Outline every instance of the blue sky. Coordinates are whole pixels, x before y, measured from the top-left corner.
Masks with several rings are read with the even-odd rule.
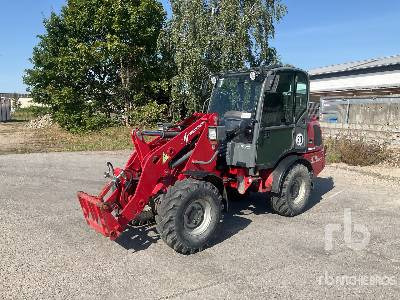
[[[340,0],[332,1],[310,0],[305,1],[293,0],[282,0],[288,7],[288,13],[276,28],[276,37],[270,43],[277,48],[283,62],[292,64],[305,69],[350,61],[390,55],[400,54],[400,40],[399,36],[400,22],[400,0],[383,0],[379,1],[365,0]],[[0,9],[2,13],[0,19],[0,92],[24,92],[26,88],[21,81],[25,69],[31,67],[28,60],[31,55],[33,46],[37,43],[36,35],[43,33],[42,19],[50,14],[52,10],[58,11],[65,2],[64,0],[0,0]],[[161,0],[169,12],[169,5],[167,0]]]

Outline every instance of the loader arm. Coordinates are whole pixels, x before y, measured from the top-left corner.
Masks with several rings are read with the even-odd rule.
[[[194,161],[207,161],[214,155],[215,147],[211,145],[208,139],[208,127],[216,125],[217,119],[215,114],[196,114],[195,116],[185,120],[179,125],[187,127],[185,129],[174,133],[162,133],[149,143],[145,139],[145,132],[134,130],[131,137],[135,148],[123,169],[115,169],[113,180],[106,185],[98,196],[92,196],[82,192],[78,192],[78,198],[88,225],[105,236],[115,240],[122,233],[128,224],[140,214],[151,199],[164,192],[178,180],[184,179],[186,175],[181,171],[190,169],[210,172],[216,168],[214,160],[208,164],[195,164]]]

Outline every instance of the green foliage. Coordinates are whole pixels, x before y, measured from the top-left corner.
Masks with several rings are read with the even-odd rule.
[[[34,48],[32,60],[33,68],[26,71],[25,83],[31,87],[31,92],[36,102],[48,105],[51,109],[54,119],[63,127],[73,130],[91,130],[110,123],[110,115],[123,113],[126,119],[129,108],[144,104],[152,99],[157,99],[163,88],[157,84],[160,80],[157,73],[159,62],[157,51],[157,41],[165,19],[165,13],[161,4],[155,0],[69,0],[59,15],[54,13],[44,22],[46,34],[39,36],[39,44]]]
[[[171,0],[173,14],[171,25],[171,36],[174,46],[175,53],[174,58],[177,68],[177,73],[172,82],[173,87],[172,91],[173,101],[171,106],[175,118],[179,118],[187,114],[200,109],[210,93],[211,87],[209,78],[211,74],[224,71],[258,66],[277,61],[275,49],[269,47],[269,39],[274,36],[274,23],[280,20],[286,12],[286,7],[278,0],[273,1],[251,0],[211,0],[207,1],[189,0]]]
[[[166,114],[165,113],[167,109],[167,105],[163,104],[159,105],[154,101],[152,101],[147,104],[143,106],[131,110],[130,114],[132,125],[139,125],[139,123],[141,127],[151,126],[155,126],[158,122],[162,122],[164,119]]]
[[[109,118],[102,114],[96,113],[98,114],[89,113],[85,112],[77,113],[68,113],[64,111],[59,111],[55,113],[53,117],[56,122],[62,127],[74,133],[93,131],[99,130],[116,124],[116,120]]]
[[[265,1],[259,0],[171,0],[173,14],[170,21],[165,22],[165,11],[158,0],[68,0],[59,14],[53,13],[44,21],[45,33],[39,37],[39,44],[34,48],[31,60],[33,67],[26,71],[25,82],[30,88],[34,100],[49,107],[54,120],[64,128],[74,131],[94,130],[115,123],[114,119],[123,121],[127,125],[137,122],[141,124],[154,124],[167,114],[174,119],[180,119],[195,111],[199,111],[211,92],[210,75],[223,71],[269,64],[277,59],[275,50],[269,46],[269,39],[274,36],[274,25],[286,12],[286,7],[278,0]]]

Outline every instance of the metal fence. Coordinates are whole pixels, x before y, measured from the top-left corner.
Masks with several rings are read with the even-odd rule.
[[[321,99],[320,120],[327,123],[354,124],[370,125],[391,126],[399,127],[400,123],[400,96],[392,96],[388,97],[364,98],[326,98]]]
[[[7,98],[1,98],[0,101],[0,122],[3,122],[11,120],[11,100]]]

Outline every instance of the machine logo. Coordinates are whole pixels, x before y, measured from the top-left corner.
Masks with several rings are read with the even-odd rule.
[[[304,142],[304,137],[302,133],[298,133],[300,134],[297,134],[296,139],[296,145],[299,146],[303,146]]]
[[[189,142],[189,137],[196,133],[204,124],[206,122],[203,122],[201,123],[191,131],[189,133],[185,133],[184,137],[184,141],[187,145]]]
[[[314,164],[319,162],[323,159],[320,157],[318,157],[318,155],[315,155],[311,157],[311,164]]]

